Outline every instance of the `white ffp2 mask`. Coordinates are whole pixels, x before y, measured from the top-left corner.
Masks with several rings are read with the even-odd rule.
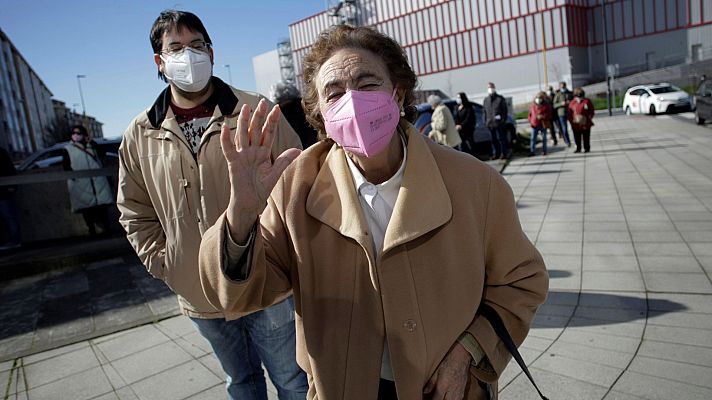
[[[212,65],[209,54],[204,52],[194,50],[190,48],[185,48],[182,52],[176,55],[161,55],[161,59],[165,62],[164,74],[169,81],[185,92],[197,92],[203,89],[208,83],[212,75]]]

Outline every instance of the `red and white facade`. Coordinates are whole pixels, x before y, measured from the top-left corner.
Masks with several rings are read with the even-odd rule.
[[[396,39],[404,48],[415,71],[421,80],[421,89],[439,89],[451,95],[461,91],[477,96],[483,94],[488,81],[496,82],[500,91],[523,101],[545,84],[542,44],[542,28],[545,45],[548,82],[552,83],[562,80],[576,86],[604,76],[602,5],[600,0],[358,0],[357,22],[361,25],[372,26]],[[695,59],[712,57],[712,0],[606,0],[606,7],[610,63],[618,64],[622,74]],[[301,62],[320,32],[333,24],[334,18],[326,11],[290,24],[290,35],[297,78],[301,77]]]

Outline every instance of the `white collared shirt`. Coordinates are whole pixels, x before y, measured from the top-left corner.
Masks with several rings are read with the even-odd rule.
[[[347,162],[354,181],[355,187],[372,239],[374,253],[377,257],[382,251],[386,231],[391,218],[401,184],[407,157],[407,150],[404,138],[400,136],[403,149],[403,160],[397,172],[388,180],[380,184],[373,184],[367,181],[353,161],[346,155]],[[387,339],[384,339],[381,372],[381,378],[393,381],[394,377],[391,365]]]

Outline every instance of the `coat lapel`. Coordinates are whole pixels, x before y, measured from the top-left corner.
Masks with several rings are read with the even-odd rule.
[[[410,126],[407,131],[408,138],[407,161],[399,194],[385,235],[383,252],[421,236],[447,223],[452,218],[452,204],[438,166],[423,136],[418,133]]]
[[[357,197],[352,177],[348,167],[343,149],[335,144],[327,155],[324,164],[318,173],[307,199],[306,208],[308,214],[342,234],[355,240],[370,252],[372,247],[368,233],[368,227],[362,212],[361,205]]]

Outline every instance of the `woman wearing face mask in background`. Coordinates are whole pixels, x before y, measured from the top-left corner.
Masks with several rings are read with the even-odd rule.
[[[583,148],[586,153],[590,152],[590,129],[594,124],[592,120],[595,113],[593,105],[589,99],[585,97],[585,93],[582,88],[578,87],[573,90],[573,99],[568,106],[568,111],[569,120],[571,124],[576,147],[575,153],[580,153],[583,141]]]
[[[89,178],[72,178],[67,181],[72,212],[81,214],[88,228],[88,233],[94,236],[97,232],[96,227],[98,226],[102,229],[102,233],[109,233],[110,229],[107,205],[113,204],[114,197],[106,176],[96,176]],[[95,141],[90,139],[88,132],[84,126],[78,125],[71,128],[71,142],[64,147],[63,156],[63,169],[69,171],[75,171],[102,168],[105,155],[98,147]]]
[[[537,307],[544,301],[548,282],[543,260],[520,227],[511,189],[497,171],[467,154],[439,145],[419,134],[411,124],[416,77],[398,43],[371,28],[341,25],[322,33],[304,60],[305,93],[303,100],[310,123],[319,130],[322,140],[300,154],[296,151],[285,152],[272,165],[268,150],[278,112],[260,105],[251,118],[249,106],[242,109],[235,134],[224,128],[221,137],[230,172],[232,195],[228,209],[204,236],[200,254],[201,285],[214,307],[232,312],[247,312],[265,307],[293,289],[297,316],[297,360],[309,377],[309,399],[444,399],[476,399],[497,398],[496,382],[511,357],[492,328],[477,311],[485,303],[496,309],[517,343],[524,340]]]
[[[542,139],[542,145],[543,155],[547,155],[547,131],[551,126],[551,121],[552,111],[551,107],[546,99],[546,93],[542,91],[535,96],[534,102],[531,105],[529,110],[528,119],[532,129],[530,141],[530,151],[529,156],[534,156],[535,154],[537,140],[539,133],[541,133]]]

